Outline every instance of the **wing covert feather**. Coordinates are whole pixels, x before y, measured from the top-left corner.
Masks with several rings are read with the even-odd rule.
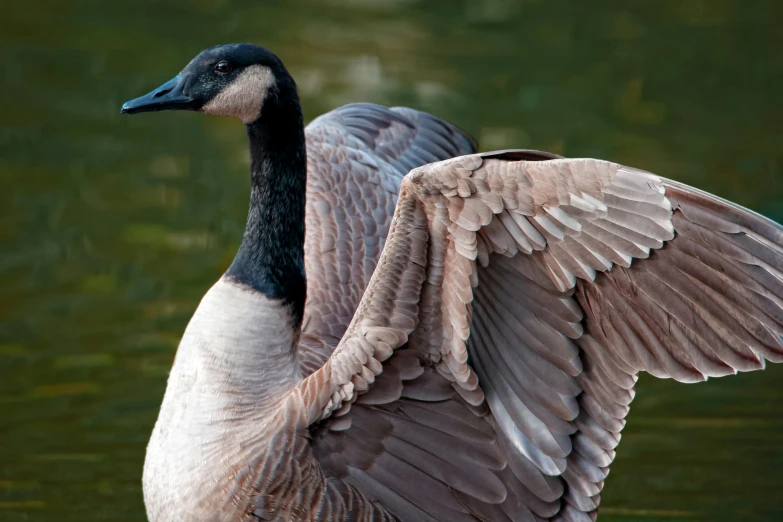
[[[404,180],[386,246],[353,319],[328,363],[314,375],[328,389],[310,409],[315,451],[324,468],[337,477],[368,476],[384,487],[363,489],[395,514],[423,512],[432,520],[593,520],[634,392],[638,371],[687,383],[764,367],[764,360],[783,361],[783,227],[738,206],[673,181],[613,163],[586,159],[567,160],[504,151],[456,158],[414,169]],[[351,448],[327,455],[326,442],[346,421],[341,418],[392,427],[371,440],[376,453],[371,462],[350,456]],[[407,455],[417,455],[407,481],[419,480],[429,495],[417,496],[391,478]],[[385,385],[381,400],[363,403],[386,374],[397,386]],[[481,487],[470,480],[482,476]]]

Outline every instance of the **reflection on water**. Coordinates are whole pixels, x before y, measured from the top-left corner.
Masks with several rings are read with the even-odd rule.
[[[239,123],[191,114],[161,114],[138,118],[119,117],[120,103],[166,81],[198,51],[216,43],[253,40],[278,52],[299,82],[308,119],[349,100],[410,105],[437,113],[478,136],[483,149],[530,146],[569,155],[612,159],[689,182],[783,220],[782,133],[783,36],[779,30],[780,3],[733,0],[606,1],[600,9],[583,2],[517,0],[455,1],[378,0],[267,2],[221,0],[112,2],[35,0],[9,3],[0,19],[0,55],[3,65],[0,104],[0,483],[0,520],[144,520],[139,479],[143,453],[180,333],[204,291],[231,261],[243,228],[248,183],[246,141]],[[783,366],[693,387],[643,378],[604,497],[603,521],[782,520],[780,491],[783,486]]]

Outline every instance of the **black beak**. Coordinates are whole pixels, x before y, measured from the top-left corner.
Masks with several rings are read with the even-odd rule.
[[[146,95],[140,97],[126,102],[122,107],[121,114],[131,114],[143,112],[170,110],[179,110],[196,109],[196,101],[188,95],[184,94],[183,90],[188,74],[186,73],[177,76]]]

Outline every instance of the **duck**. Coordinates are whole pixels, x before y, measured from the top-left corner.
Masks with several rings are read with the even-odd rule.
[[[146,510],[150,521],[595,521],[603,487],[618,446],[640,372],[688,383],[764,368],[766,361],[783,361],[783,227],[750,210],[682,183],[618,163],[521,149],[478,153],[474,139],[453,125],[424,112],[363,103],[342,106],[305,125],[295,82],[275,53],[250,43],[207,48],[164,85],[121,106],[124,114],[181,109],[237,118],[246,126],[250,155],[250,203],[244,235],[232,264],[204,296],[181,337],[145,458],[142,483]]]

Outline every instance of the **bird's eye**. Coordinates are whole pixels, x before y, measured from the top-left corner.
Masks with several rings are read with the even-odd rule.
[[[233,68],[231,64],[227,61],[219,61],[215,66],[215,70],[218,72],[222,73],[226,73],[230,72]]]

